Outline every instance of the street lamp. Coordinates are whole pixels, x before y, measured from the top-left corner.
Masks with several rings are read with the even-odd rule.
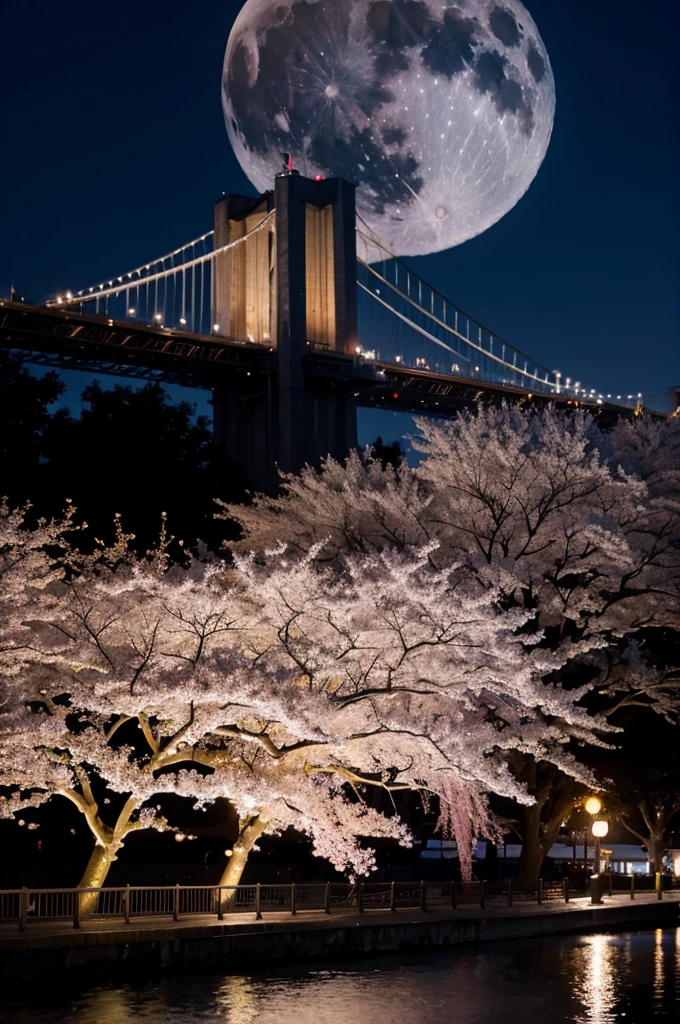
[[[608,823],[603,820],[597,820],[593,822],[591,831],[595,839],[595,874],[600,875],[600,858],[601,856],[600,841],[607,836],[609,828]]]
[[[584,807],[587,813],[594,819],[602,810],[602,800],[597,796],[592,794],[585,802]],[[584,833],[585,853],[585,866],[587,871],[588,865],[587,828]],[[599,874],[599,864],[596,858],[594,865],[594,873]]]
[[[601,856],[600,841],[608,834],[608,823],[603,820],[596,820],[592,822],[591,830],[595,840],[595,870],[590,880],[591,900],[593,904],[602,904],[602,878],[600,868],[600,860]]]

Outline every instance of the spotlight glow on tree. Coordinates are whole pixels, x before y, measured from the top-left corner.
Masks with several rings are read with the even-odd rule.
[[[201,806],[224,796],[238,812],[241,828],[224,870],[223,884],[237,884],[257,838],[292,827],[312,839],[314,852],[342,870],[361,875],[375,867],[369,837],[411,841],[404,821],[371,805],[366,792],[410,790],[438,800],[441,830],[456,837],[464,876],[470,877],[475,839],[498,833],[486,807],[488,794],[514,802],[524,843],[522,869],[529,881],[569,810],[597,780],[573,749],[616,741],[608,718],[619,709],[643,704],[671,717],[678,711],[677,687],[671,675],[651,669],[634,639],[641,623],[678,628],[680,481],[675,460],[680,443],[680,424],[623,426],[604,439],[585,417],[500,409],[460,417],[450,425],[421,422],[420,468],[387,469],[358,457],[287,479],[284,496],[231,510],[247,531],[243,549],[229,565],[217,559],[169,565],[165,532],[155,552],[140,560],[120,530],[114,544],[85,557],[67,542],[73,516],[29,530],[23,513],[1,508],[0,522],[0,816],[11,817],[57,796],[70,800],[83,815],[97,844],[81,884],[100,884],[129,833],[145,828],[169,829],[158,800],[170,792]],[[605,713],[596,714],[585,703],[594,690]],[[564,685],[576,672],[580,686]]]
[[[640,628],[679,629],[680,620],[680,421],[619,423],[614,433],[601,434],[590,417],[548,411],[533,414],[510,408],[480,408],[475,414],[462,414],[447,424],[423,418],[413,446],[424,456],[417,469],[389,467],[352,455],[345,466],[327,460],[320,473],[308,468],[299,476],[286,476],[281,497],[261,497],[249,506],[224,509],[243,526],[245,548],[265,549],[283,540],[303,552],[325,537],[328,556],[393,547],[406,552],[437,540],[439,547],[429,555],[435,568],[453,567],[475,592],[486,593],[504,609],[531,614],[521,634],[533,638],[546,660],[543,692],[546,699],[564,701],[561,712],[538,701],[540,723],[533,717],[529,728],[564,754],[617,740],[601,728],[621,709],[643,706],[673,719],[680,705],[676,674],[650,665],[639,640]],[[501,732],[517,730],[523,741],[507,746],[507,762],[535,799],[507,812],[515,818],[523,843],[517,884],[534,885],[545,854],[555,840],[562,824],[595,781],[581,764],[580,770],[525,743],[529,734],[512,722],[511,705],[499,698],[493,709]],[[650,838],[657,849],[661,835],[644,807]],[[585,720],[573,720],[565,710],[572,702],[582,709]],[[596,693],[600,717],[587,711],[590,693]],[[660,819],[665,830],[675,803],[669,800]]]

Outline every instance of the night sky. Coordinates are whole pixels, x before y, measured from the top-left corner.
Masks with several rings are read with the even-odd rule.
[[[678,218],[677,41],[680,22],[677,0],[661,0],[653,6],[634,0],[526,0],[551,56],[557,84],[557,119],[546,162],[524,200],[494,228],[455,250],[411,261],[415,268],[463,308],[541,362],[607,392],[644,392],[653,406],[661,400],[652,394],[680,383],[680,354],[677,341],[679,245]],[[10,0],[3,13],[1,78],[2,169],[0,173],[0,294],[7,294],[11,280],[30,302],[95,283],[169,251],[212,227],[212,204],[223,191],[252,191],[231,153],[221,113],[220,82],[224,48],[241,0],[121,0],[112,6],[76,0],[63,4]],[[364,419],[362,434],[398,436],[400,423]]]

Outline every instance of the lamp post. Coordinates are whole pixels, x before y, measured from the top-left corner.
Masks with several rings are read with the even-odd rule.
[[[608,832],[608,823],[603,820],[595,820],[592,826],[592,833],[595,838],[595,872],[598,876],[600,874],[601,840],[607,836]]]
[[[594,820],[600,812],[602,808],[602,803],[599,797],[595,796],[590,796],[585,803],[585,810]],[[594,864],[594,873],[599,875],[599,860],[597,852]],[[586,853],[585,857],[586,867],[586,872],[588,867],[587,845],[586,846]],[[587,843],[587,828],[585,831],[586,841]],[[597,849],[599,852],[599,844],[597,844]],[[595,835],[594,830],[592,835]]]

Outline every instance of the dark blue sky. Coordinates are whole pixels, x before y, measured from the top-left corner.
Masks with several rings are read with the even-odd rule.
[[[556,129],[545,164],[524,200],[494,228],[458,249],[413,261],[419,271],[465,309],[537,359],[602,390],[651,393],[680,383],[678,336],[678,223],[677,44],[680,15],[677,0],[660,0],[653,5],[633,0],[526,0],[550,53],[558,89]],[[12,277],[30,300],[89,285],[166,252],[211,227],[213,201],[224,191],[252,191],[232,155],[222,120],[220,85],[223,51],[241,0],[121,0],[113,6],[76,0],[60,5],[44,0],[8,0],[2,19],[3,54],[0,69],[2,164],[0,172],[0,292],[5,292]]]

